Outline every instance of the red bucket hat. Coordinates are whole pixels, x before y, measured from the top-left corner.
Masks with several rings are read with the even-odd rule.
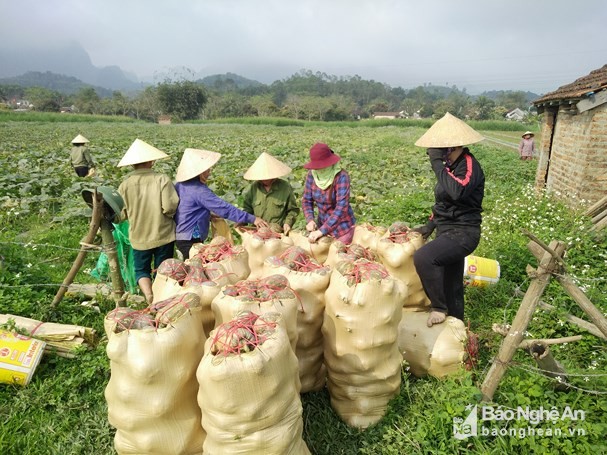
[[[333,165],[340,161],[340,156],[336,154],[331,150],[327,144],[321,143],[316,143],[311,147],[310,152],[310,161],[303,166],[306,169],[310,169],[314,170],[318,169],[322,169]]]

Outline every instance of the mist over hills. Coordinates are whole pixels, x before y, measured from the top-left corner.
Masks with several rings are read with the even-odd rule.
[[[134,91],[142,89],[143,85],[134,74],[127,73],[117,66],[98,67],[94,66],[87,52],[78,43],[71,43],[65,46],[46,48],[32,48],[22,49],[0,45],[0,78],[14,78],[30,72],[52,73],[74,77],[87,84],[111,90]]]
[[[39,48],[19,49],[0,44],[0,84],[15,85],[26,87],[39,86],[70,95],[75,93],[84,87],[92,86],[101,97],[109,97],[115,89],[130,95],[142,90],[153,82],[139,80],[137,75],[124,71],[118,66],[97,67],[93,64],[87,51],[75,41],[67,45],[43,49]],[[239,89],[269,85],[234,73],[216,74],[203,76],[184,67],[170,69],[165,75],[166,80],[183,78],[193,80],[210,88],[218,87]],[[466,89],[462,88],[428,85],[424,89],[446,96],[453,91],[466,93]],[[491,90],[470,97],[484,96],[494,100],[509,90]],[[537,94],[527,91],[524,96],[529,101],[538,98]],[[163,76],[159,71],[153,79]],[[415,87],[401,87],[407,91]]]

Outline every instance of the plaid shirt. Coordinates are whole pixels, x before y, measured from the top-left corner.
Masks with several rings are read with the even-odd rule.
[[[328,189],[324,190],[320,189],[316,184],[311,172],[308,172],[305,184],[302,203],[304,214],[307,222],[314,220],[314,204],[318,209],[318,220],[316,221],[319,229],[323,235],[330,235],[335,238],[339,238],[348,232],[355,225],[355,220],[352,208],[349,203],[350,195],[350,178],[346,171],[342,170],[335,177],[333,183]]]

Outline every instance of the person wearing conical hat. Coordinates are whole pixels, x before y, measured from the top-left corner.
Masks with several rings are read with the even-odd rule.
[[[94,162],[86,144],[90,141],[79,133],[71,142],[73,146],[70,153],[70,158],[71,164],[76,173],[80,177],[86,177],[94,174]]]
[[[212,167],[219,161],[221,154],[212,151],[188,148],[184,152],[176,173],[176,189],[179,196],[179,204],[176,215],[176,242],[177,248],[182,254],[185,260],[189,258],[189,251],[194,243],[204,242],[208,236],[211,217],[212,213],[236,223],[247,223],[254,224],[259,227],[268,226],[262,219],[239,209],[216,195],[207,185],[207,181],[210,175]]]
[[[306,178],[302,200],[303,212],[307,223],[308,239],[311,243],[315,243],[321,237],[329,235],[346,244],[351,244],[354,234],[355,220],[353,210],[350,204],[350,178],[347,172],[340,165],[341,157],[334,152],[326,143],[315,143],[309,151],[310,159],[303,167],[309,170]],[[315,217],[315,206],[319,214]]]
[[[425,147],[437,181],[434,191],[435,202],[430,220],[426,225],[415,229],[426,239],[436,230],[435,238],[418,249],[414,254],[414,264],[423,286],[424,290],[431,302],[431,309],[427,322],[428,326],[442,323],[448,315],[464,320],[464,297],[463,278],[465,258],[474,251],[480,240],[485,177],[482,168],[467,146],[481,141],[485,138],[461,120],[448,113],[430,128],[414,145]]]
[[[168,155],[140,139],[136,139],[119,162],[118,167],[130,166],[134,169],[119,186],[118,191],[124,202],[122,219],[129,219],[129,239],[132,246],[136,280],[149,305],[153,302],[152,281],[152,261],[156,270],[163,261],[174,256],[175,236],[175,225],[174,216],[178,206],[179,198],[170,177],[164,174],[154,172],[152,168],[156,160],[168,158]]]
[[[242,178],[253,181],[243,193],[244,200],[243,205],[243,210],[262,219],[271,225],[277,225],[284,234],[288,234],[296,220],[300,210],[295,198],[293,189],[287,181],[280,178],[287,175],[291,172],[291,168],[268,153],[263,152],[245,173]]]
[[[526,131],[523,135],[518,148],[521,161],[522,160],[533,160],[533,156],[535,151],[534,134],[530,131]]]

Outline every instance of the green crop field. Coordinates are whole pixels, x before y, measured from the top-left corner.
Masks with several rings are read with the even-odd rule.
[[[103,334],[103,317],[115,304],[99,295],[92,304],[82,305],[85,296],[67,296],[55,307],[50,306],[56,291],[71,267],[89,223],[88,212],[80,191],[98,185],[117,186],[129,170],[114,167],[136,137],[170,154],[170,159],[157,162],[155,168],[173,176],[185,147],[209,149],[223,154],[211,175],[211,188],[224,199],[239,205],[246,182],[241,175],[262,151],[267,151],[294,168],[290,179],[300,197],[305,173],[302,165],[313,142],[327,142],[341,157],[352,178],[352,200],[357,220],[387,227],[395,221],[422,224],[431,212],[434,180],[425,151],[412,145],[425,130],[425,126],[391,124],[381,127],[325,125],[201,124],[162,125],[134,122],[108,122],[96,117],[94,122],[16,121],[0,118],[0,312],[47,321],[93,327],[101,337],[97,346],[71,359],[45,354],[28,387],[0,384],[0,454],[112,454],[114,431],[108,423],[104,390],[110,375]],[[471,147],[486,173],[483,237],[475,254],[500,261],[501,279],[489,288],[466,288],[466,321],[479,337],[479,356],[472,369],[445,379],[414,378],[403,363],[401,393],[392,400],[384,419],[364,432],[346,426],[331,408],[328,391],[303,394],[304,439],[313,454],[532,454],[607,454],[607,342],[566,321],[566,314],[587,318],[553,279],[541,299],[557,307],[555,311],[538,310],[533,316],[526,338],[556,338],[582,334],[582,340],[550,349],[568,373],[569,391],[555,391],[555,381],[538,374],[533,358],[519,349],[497,390],[491,409],[501,409],[506,417],[519,408],[563,413],[566,409],[583,411],[582,418],[545,419],[531,423],[513,419],[482,420],[488,431],[462,440],[454,438],[454,419],[465,418],[476,404],[481,410],[480,386],[503,338],[492,331],[492,324],[511,322],[530,282],[525,266],[538,264],[526,246],[529,240],[520,230],[525,227],[545,243],[559,239],[567,244],[567,272],[600,310],[607,315],[607,241],[604,233],[589,234],[590,220],[581,213],[586,201],[579,201],[579,211],[568,209],[551,196],[534,190],[535,162],[521,162],[515,150],[488,141]],[[90,149],[97,164],[97,176],[88,180],[78,179],[68,163],[70,140],[79,133],[91,140]],[[95,266],[97,253],[90,253],[75,282],[95,282],[87,271]],[[518,143],[521,132],[500,132],[491,127],[492,133]],[[295,228],[305,226],[301,218]]]

